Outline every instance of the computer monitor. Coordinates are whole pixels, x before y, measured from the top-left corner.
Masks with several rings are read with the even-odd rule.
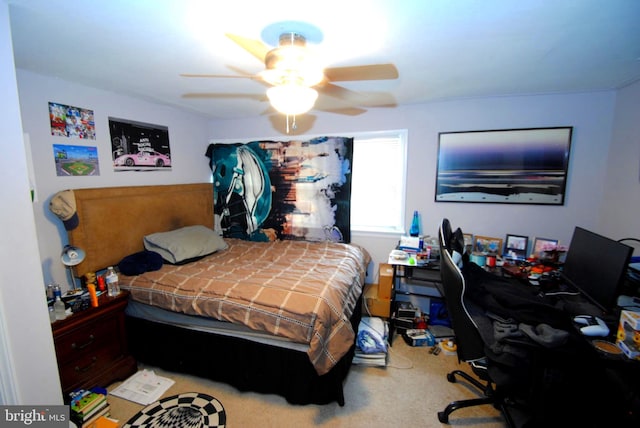
[[[631,247],[580,227],[576,227],[567,253],[562,271],[562,277],[569,285],[574,287],[604,312],[609,312],[615,307],[615,303],[620,292],[624,276],[633,251]]]

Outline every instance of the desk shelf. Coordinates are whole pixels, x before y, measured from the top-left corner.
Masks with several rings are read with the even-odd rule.
[[[393,268],[393,287],[391,295],[391,314],[389,334],[389,343],[392,344],[395,332],[397,328],[395,320],[399,302],[418,300],[423,302],[426,301],[420,308],[423,312],[429,312],[429,307],[424,307],[426,303],[429,306],[432,300],[442,301],[443,297],[442,286],[439,267],[439,263],[433,260],[425,266],[411,266],[401,263],[390,263]]]

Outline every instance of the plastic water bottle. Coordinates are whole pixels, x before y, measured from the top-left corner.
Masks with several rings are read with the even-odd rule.
[[[60,296],[57,296],[53,306],[54,308],[55,316],[56,320],[62,320],[66,318],[66,314],[65,305],[63,301],[61,300]]]
[[[55,299],[62,296],[60,285],[56,284],[54,284],[53,287],[53,295],[54,299]]]
[[[111,266],[107,268],[106,279],[108,296],[112,297],[116,296],[120,293],[119,280],[118,276],[114,268]]]

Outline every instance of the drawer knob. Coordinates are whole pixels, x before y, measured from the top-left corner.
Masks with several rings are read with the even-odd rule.
[[[88,341],[81,345],[77,345],[75,342],[71,345],[72,349],[77,350],[81,350],[85,348],[91,344],[95,339],[94,335],[92,334],[91,334],[88,339]]]
[[[86,372],[92,368],[94,366],[95,366],[97,359],[98,358],[94,356],[92,359],[91,363],[90,363],[86,366],[81,368],[77,366],[75,367],[75,371],[78,372]]]

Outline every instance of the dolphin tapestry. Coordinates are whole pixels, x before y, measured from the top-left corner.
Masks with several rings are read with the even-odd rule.
[[[350,242],[350,203],[353,150],[353,138],[341,137],[319,137],[303,141],[255,141],[247,143],[224,144],[218,143],[210,144],[206,152],[213,175],[216,227],[221,229],[225,237],[263,241],[283,239],[318,241]]]

